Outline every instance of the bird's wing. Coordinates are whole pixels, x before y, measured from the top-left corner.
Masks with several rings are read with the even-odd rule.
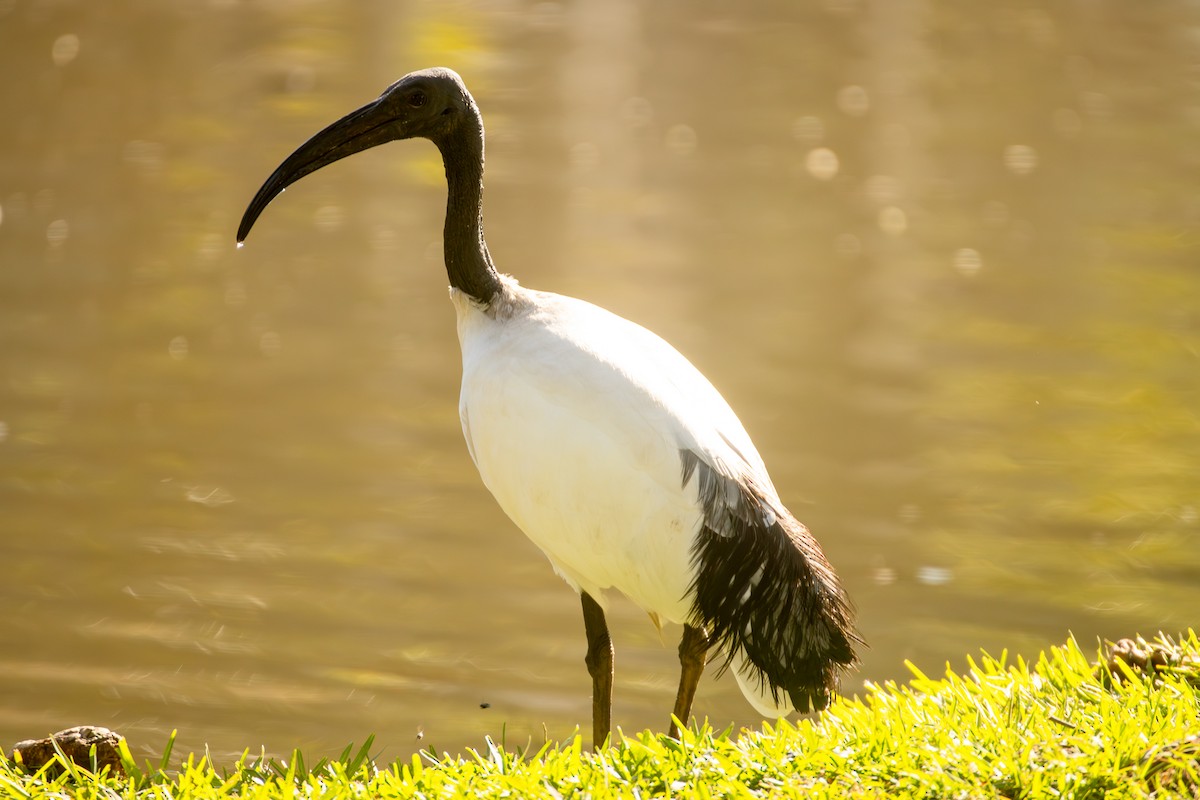
[[[854,662],[852,609],[835,573],[812,534],[779,501],[773,489],[759,484],[755,473],[738,464],[692,450],[680,450],[684,486],[694,481],[704,518],[693,548],[694,579],[691,589],[693,624],[701,624],[726,655],[726,666],[736,662],[741,672],[738,679],[749,697],[754,686],[760,699],[769,696],[775,705],[782,706],[786,697],[798,711],[823,708],[836,687],[839,672]]]

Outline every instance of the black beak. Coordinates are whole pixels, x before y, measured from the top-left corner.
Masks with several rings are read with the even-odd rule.
[[[269,203],[288,186],[322,167],[359,152],[404,137],[396,118],[387,108],[382,97],[341,118],[312,137],[284,160],[261,187],[244,212],[237,234],[237,243],[243,242],[259,216]]]

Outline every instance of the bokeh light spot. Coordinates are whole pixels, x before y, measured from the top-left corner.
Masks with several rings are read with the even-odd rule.
[[[60,247],[64,244],[69,234],[69,227],[67,221],[62,219],[58,219],[51,222],[47,227],[46,236],[48,242],[50,246],[55,248]]]
[[[278,356],[282,348],[281,337],[276,331],[265,331],[259,338],[259,347],[260,351],[264,356],[273,357]]]
[[[820,147],[812,150],[806,155],[805,165],[808,172],[817,180],[828,181],[835,177],[839,169],[839,161],[837,155],[829,148]]]
[[[342,207],[335,205],[328,205],[320,207],[315,213],[314,218],[314,223],[317,229],[327,233],[335,231],[342,227],[344,220],[344,213]]]
[[[863,87],[856,85],[851,85],[841,88],[836,94],[836,106],[845,114],[855,117],[861,117],[868,112],[870,103],[868,93]]]
[[[978,251],[971,248],[961,248],[955,251],[953,258],[953,267],[961,274],[970,276],[975,274],[982,268],[982,260]]]
[[[310,92],[315,88],[317,80],[315,71],[312,67],[305,65],[295,65],[288,71],[284,83],[285,92],[292,94],[301,94]]]
[[[370,240],[370,245],[372,250],[378,252],[389,252],[397,249],[399,244],[399,237],[396,231],[391,227],[384,225],[380,225],[375,227],[371,233]]]
[[[131,140],[125,144],[122,150],[122,160],[145,175],[153,175],[161,172],[164,160],[165,148],[161,143],[143,140]]]
[[[64,34],[55,40],[52,47],[51,56],[54,64],[59,67],[64,67],[77,57],[80,49],[80,41],[78,36],[74,34]]]
[[[184,336],[180,335],[171,339],[168,345],[168,353],[171,358],[175,360],[183,360],[188,356],[189,348],[188,339]]]
[[[231,280],[226,285],[224,295],[224,303],[230,307],[239,307],[245,304],[247,300],[247,292],[245,286],[241,281]]]
[[[885,566],[880,566],[874,568],[871,572],[872,579],[877,585],[886,586],[894,584],[897,578],[896,572],[893,568]]]
[[[1000,201],[989,201],[984,205],[981,216],[983,224],[990,228],[1003,228],[1009,221],[1010,217],[1010,213],[1007,205]]]
[[[896,178],[886,175],[876,175],[868,178],[864,186],[865,193],[869,201],[878,206],[893,205],[901,198],[901,184]]]
[[[930,586],[938,586],[948,584],[953,578],[953,573],[949,568],[928,565],[919,567],[916,571],[916,578],[919,583]]]
[[[902,235],[908,230],[908,221],[906,213],[900,208],[896,206],[887,206],[880,210],[877,221],[880,229],[885,233],[889,235],[896,236]]]
[[[202,263],[209,264],[215,261],[227,250],[227,238],[216,231],[202,235],[197,244],[197,255]]]
[[[39,190],[34,194],[33,203],[34,212],[40,215],[44,215],[50,213],[55,203],[55,194],[53,190],[48,188],[44,188]]]
[[[587,173],[592,171],[599,165],[600,157],[600,150],[594,143],[585,141],[572,145],[569,151],[568,158],[571,169],[578,173]]]
[[[1101,92],[1083,92],[1080,97],[1080,104],[1085,113],[1090,116],[1098,118],[1111,117],[1114,112],[1113,101],[1107,96]]]
[[[842,233],[837,236],[834,243],[834,248],[837,255],[842,258],[848,260],[854,259],[860,256],[862,252],[862,246],[861,241],[858,236],[850,233]]]
[[[666,132],[666,146],[674,155],[682,157],[688,157],[694,154],[698,145],[698,137],[696,131],[690,126],[682,123],[673,126]]]
[[[1024,176],[1031,174],[1036,168],[1038,164],[1038,156],[1036,150],[1030,146],[1017,144],[1006,147],[1003,154],[1003,162],[1006,169],[1015,175]]]
[[[819,142],[825,137],[825,127],[823,121],[819,118],[815,116],[805,116],[796,120],[792,126],[792,134],[795,139],[806,142],[815,143]]]

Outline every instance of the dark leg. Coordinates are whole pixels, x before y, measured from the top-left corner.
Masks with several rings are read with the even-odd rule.
[[[585,592],[581,596],[585,628],[588,644],[585,662],[593,682],[593,749],[605,746],[609,735],[611,722],[611,701],[613,674],[613,648],[603,611],[596,601]]]
[[[685,624],[683,636],[678,649],[681,666],[681,676],[669,734],[673,738],[679,738],[679,730],[676,720],[686,726],[688,721],[697,686],[706,664],[706,655],[709,645],[709,639],[704,629]]]

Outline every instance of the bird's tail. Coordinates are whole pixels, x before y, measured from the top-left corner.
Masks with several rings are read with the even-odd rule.
[[[709,634],[710,642],[726,654],[725,669],[732,665],[743,692],[754,706],[768,716],[780,716],[794,709],[802,712],[823,709],[836,689],[840,673],[855,662],[854,644],[859,641],[853,630],[853,611],[835,573],[812,534],[769,494],[744,477],[724,475],[698,458],[685,471],[685,481],[696,471],[705,518],[693,549],[694,579],[691,591],[693,625],[701,625]]]

